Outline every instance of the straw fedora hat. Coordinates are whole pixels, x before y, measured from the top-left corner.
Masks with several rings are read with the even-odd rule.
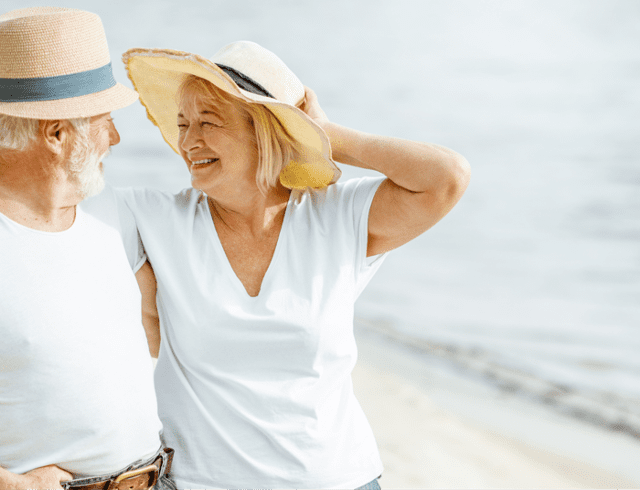
[[[128,75],[140,97],[140,101],[146,108],[148,117],[160,130],[167,143],[179,154],[177,116],[179,109],[176,97],[179,87],[188,75],[194,75],[204,79],[232,95],[251,103],[262,104],[274,114],[293,138],[302,144],[306,151],[299,161],[290,161],[280,173],[280,181],[285,187],[299,189],[308,187],[322,188],[337,181],[341,174],[331,157],[331,147],[326,133],[309,117],[297,107],[303,102],[305,93],[303,85],[293,72],[273,53],[253,42],[239,41],[226,46],[209,59],[191,53],[162,49],[130,49],[123,56]]]
[[[39,119],[64,119],[86,117],[107,113],[131,104],[138,98],[137,93],[114,81],[106,38],[100,18],[95,14],[81,10],[53,7],[35,7],[19,9],[0,15],[0,113],[17,117]]]

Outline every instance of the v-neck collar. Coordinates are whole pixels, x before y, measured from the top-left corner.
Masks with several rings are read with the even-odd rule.
[[[283,231],[286,229],[289,219],[291,203],[293,202],[293,197],[294,191],[292,190],[289,196],[275,249],[268,267],[262,279],[259,291],[256,296],[250,296],[244,285],[237,275],[230,263],[229,259],[220,240],[211,212],[208,196],[204,195],[205,199],[203,201],[206,211],[205,216],[209,218],[210,227],[212,231],[212,240],[217,251],[223,259],[226,274],[230,277],[232,282],[248,300],[257,301],[262,295],[263,288],[268,282],[280,254],[280,250],[284,247]]]

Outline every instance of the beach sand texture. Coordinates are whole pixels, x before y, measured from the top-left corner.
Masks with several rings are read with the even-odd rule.
[[[628,488],[638,488],[639,484],[596,467],[561,456],[476,426],[435,405],[426,393],[405,379],[363,362],[354,369],[353,377],[357,396],[374,430],[385,468],[380,484],[384,488]]]
[[[570,420],[548,420],[548,413],[523,411],[518,422],[526,426],[529,433],[544,433],[554,429],[556,424],[568,431],[565,437],[567,445],[559,450],[566,454],[551,451],[553,435],[541,438],[543,442],[531,443],[531,437],[517,437],[507,429],[508,424],[494,424],[491,430],[482,415],[466,417],[446,409],[432,398],[455,399],[457,388],[451,375],[428,387],[417,380],[430,374],[417,360],[412,361],[402,349],[382,344],[361,330],[358,338],[360,359],[353,373],[354,391],[374,431],[385,469],[379,484],[385,488],[640,488],[640,472],[635,468],[640,460],[640,443],[604,430],[594,430]],[[638,476],[633,479],[599,466],[604,454],[615,455],[619,450],[623,466]],[[495,409],[499,408],[495,399],[479,392],[464,401],[470,405],[487,402]],[[576,445],[583,442],[590,454],[578,454]],[[388,370],[390,366],[404,366],[400,374]],[[518,410],[517,404],[507,408],[507,417]],[[435,368],[432,373],[436,380],[440,375]],[[595,463],[584,462],[585,458]],[[469,392],[463,388],[464,396]]]

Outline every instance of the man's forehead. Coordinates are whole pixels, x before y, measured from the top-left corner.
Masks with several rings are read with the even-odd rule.
[[[109,112],[110,113],[105,113],[90,117],[90,121],[91,123],[95,123],[103,121],[107,121],[111,120],[111,113]]]

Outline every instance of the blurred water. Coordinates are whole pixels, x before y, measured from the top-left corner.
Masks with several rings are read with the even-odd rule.
[[[209,1],[76,1],[55,3],[99,12],[105,25],[118,80],[128,82],[118,57],[130,47],[166,47],[211,55],[224,44],[239,39],[251,39],[278,53],[307,85],[315,89],[326,112],[334,121],[366,131],[440,143],[464,154],[473,165],[472,184],[459,206],[433,229],[392,255],[359,300],[357,315],[398,336],[483,355],[490,362],[611,403],[623,411],[640,416],[640,90],[640,2],[633,0],[529,0],[442,0]],[[144,185],[176,191],[190,184],[187,172],[137,105],[114,113],[123,140],[107,163],[107,176],[115,185]],[[2,0],[3,11],[41,2]],[[361,174],[345,168],[345,177]]]

